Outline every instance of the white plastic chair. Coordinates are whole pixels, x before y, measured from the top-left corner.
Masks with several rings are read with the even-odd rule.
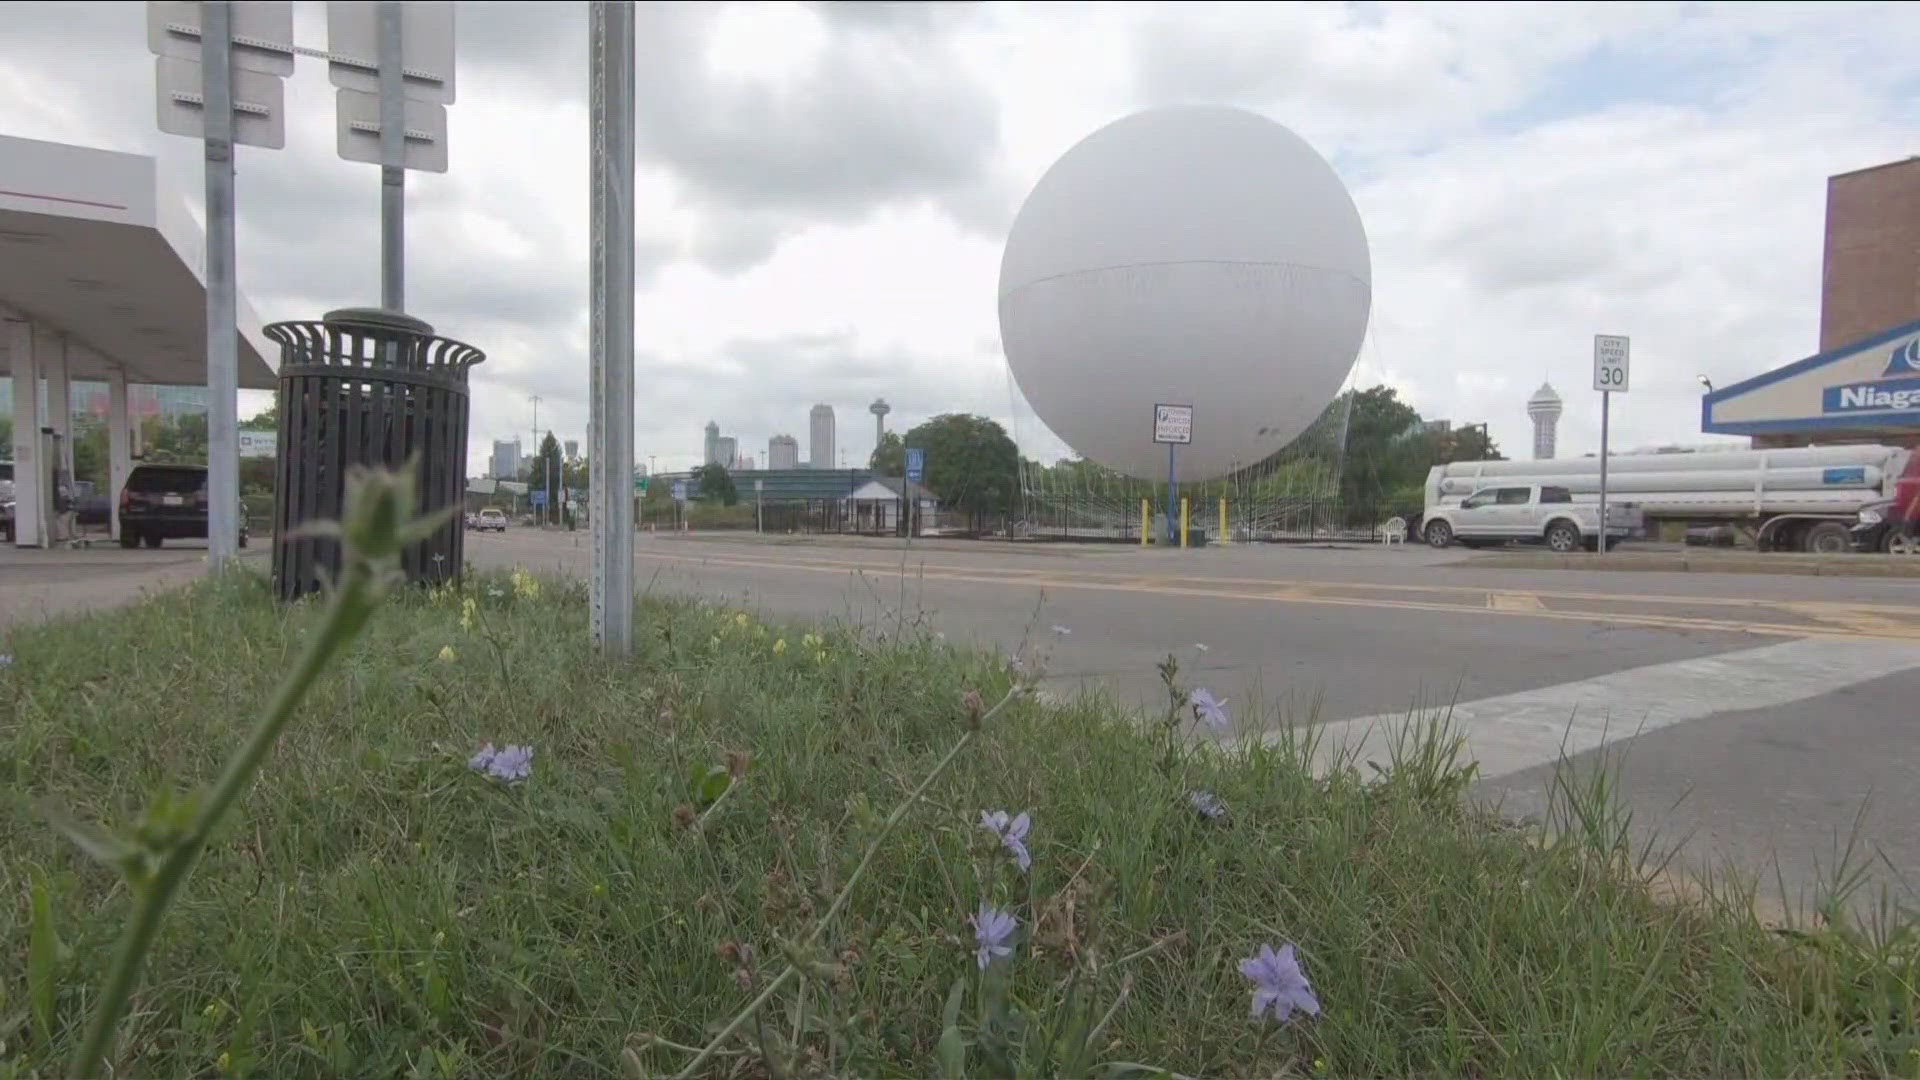
[[[1390,545],[1396,543],[1405,544],[1407,533],[1407,525],[1404,519],[1396,516],[1387,520],[1380,528],[1382,545]]]

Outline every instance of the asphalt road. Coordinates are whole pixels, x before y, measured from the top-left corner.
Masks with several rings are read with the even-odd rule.
[[[817,542],[642,535],[637,546],[637,581],[656,589],[717,595],[778,618],[833,619],[880,630],[914,624],[1044,665],[1055,693],[1091,687],[1144,706],[1160,700],[1154,664],[1173,652],[1187,680],[1226,698],[1242,735],[1302,724],[1322,724],[1323,746],[1380,758],[1385,727],[1418,710],[1448,709],[1481,767],[1480,793],[1522,813],[1540,810],[1554,763],[1564,751],[1582,767],[1615,759],[1636,825],[1680,846],[1680,867],[1725,866],[1786,881],[1790,902],[1803,902],[1855,825],[1864,850],[1882,852],[1881,878],[1920,871],[1920,796],[1913,787],[1920,694],[1920,581],[1906,579],[1488,569],[1466,554],[1411,547],[1346,549],[1250,546],[1174,551],[1143,548]],[[468,538],[473,563],[586,574],[588,534],[518,531]]]

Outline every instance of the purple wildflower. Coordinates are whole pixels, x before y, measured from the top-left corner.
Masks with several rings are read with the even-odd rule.
[[[493,778],[508,782],[512,782],[524,779],[530,776],[534,748],[530,745],[519,746],[508,745],[502,747],[489,763],[487,771]]]
[[[1188,801],[1200,816],[1209,820],[1218,820],[1226,815],[1226,806],[1218,796],[1210,792],[1198,790],[1188,792]]]
[[[524,779],[531,774],[531,763],[534,751],[532,746],[505,745],[496,750],[492,743],[487,743],[468,761],[468,767],[473,770],[484,772],[492,778],[508,782]]]
[[[993,957],[1010,955],[1012,950],[1008,943],[1018,925],[1016,917],[1009,912],[993,908],[982,902],[976,915],[968,917],[975,929],[977,963],[984,971]]]
[[[1294,944],[1287,943],[1277,952],[1269,945],[1262,945],[1259,955],[1239,961],[1239,971],[1255,984],[1251,1015],[1258,1019],[1270,1006],[1276,1021],[1285,1022],[1295,1007],[1310,1015],[1319,1015],[1320,1006],[1296,960]]]
[[[1203,688],[1198,688],[1190,692],[1189,700],[1197,718],[1205,722],[1217,732],[1225,732],[1230,726],[1231,722],[1226,710],[1227,701],[1215,698],[1211,692]]]
[[[1022,872],[1028,870],[1031,862],[1030,854],[1024,842],[1030,826],[1030,814],[1023,812],[1010,820],[1006,811],[987,812],[982,810],[980,827],[993,833],[1012,855]]]

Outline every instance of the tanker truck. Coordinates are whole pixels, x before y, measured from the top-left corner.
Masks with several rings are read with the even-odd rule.
[[[1887,445],[1840,445],[1798,448],[1611,455],[1608,459],[1608,501],[1651,523],[1682,522],[1690,525],[1729,524],[1749,535],[1758,549],[1834,553],[1852,549],[1863,509],[1898,499],[1907,486],[1920,480],[1920,452]],[[1481,493],[1509,485],[1551,486],[1568,490],[1575,502],[1597,502],[1599,495],[1599,458],[1464,462],[1434,467],[1427,477],[1420,537],[1442,546],[1454,539],[1445,511]]]

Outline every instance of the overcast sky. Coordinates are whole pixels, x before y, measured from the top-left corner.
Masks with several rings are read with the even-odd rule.
[[[1014,417],[994,306],[1003,235],[1028,188],[1054,159],[1089,131],[1143,106],[1201,100],[1251,107],[1298,131],[1328,157],[1353,192],[1373,248],[1374,308],[1356,379],[1394,384],[1425,416],[1488,423],[1509,454],[1527,450],[1526,398],[1546,378],[1567,398],[1562,454],[1597,444],[1597,401],[1588,388],[1594,331],[1633,335],[1634,390],[1613,412],[1617,446],[1700,441],[1697,374],[1724,384],[1815,351],[1826,176],[1919,153],[1920,5],[1580,4],[1248,6],[1243,5],[642,5],[638,14],[638,457],[668,469],[696,464],[708,418],[758,452],[776,432],[805,439],[808,406],[833,403],[849,463],[863,463],[873,441],[867,402],[885,395],[898,431],[940,411]],[[409,175],[408,308],[490,354],[475,374],[471,469],[479,475],[490,438],[529,435],[535,393],[542,427],[583,438],[587,418],[585,5],[476,3],[459,5],[458,101],[450,110],[451,171]],[[269,321],[377,299],[378,170],[336,158],[332,93],[323,62],[303,59],[288,85],[288,147],[239,152],[241,286]],[[200,205],[198,144],[156,133],[142,3],[11,5],[0,38],[0,132],[159,155],[165,179]],[[325,47],[323,5],[296,3],[299,44]],[[1027,453],[1050,459],[1062,450],[1027,414],[1016,419]]]

